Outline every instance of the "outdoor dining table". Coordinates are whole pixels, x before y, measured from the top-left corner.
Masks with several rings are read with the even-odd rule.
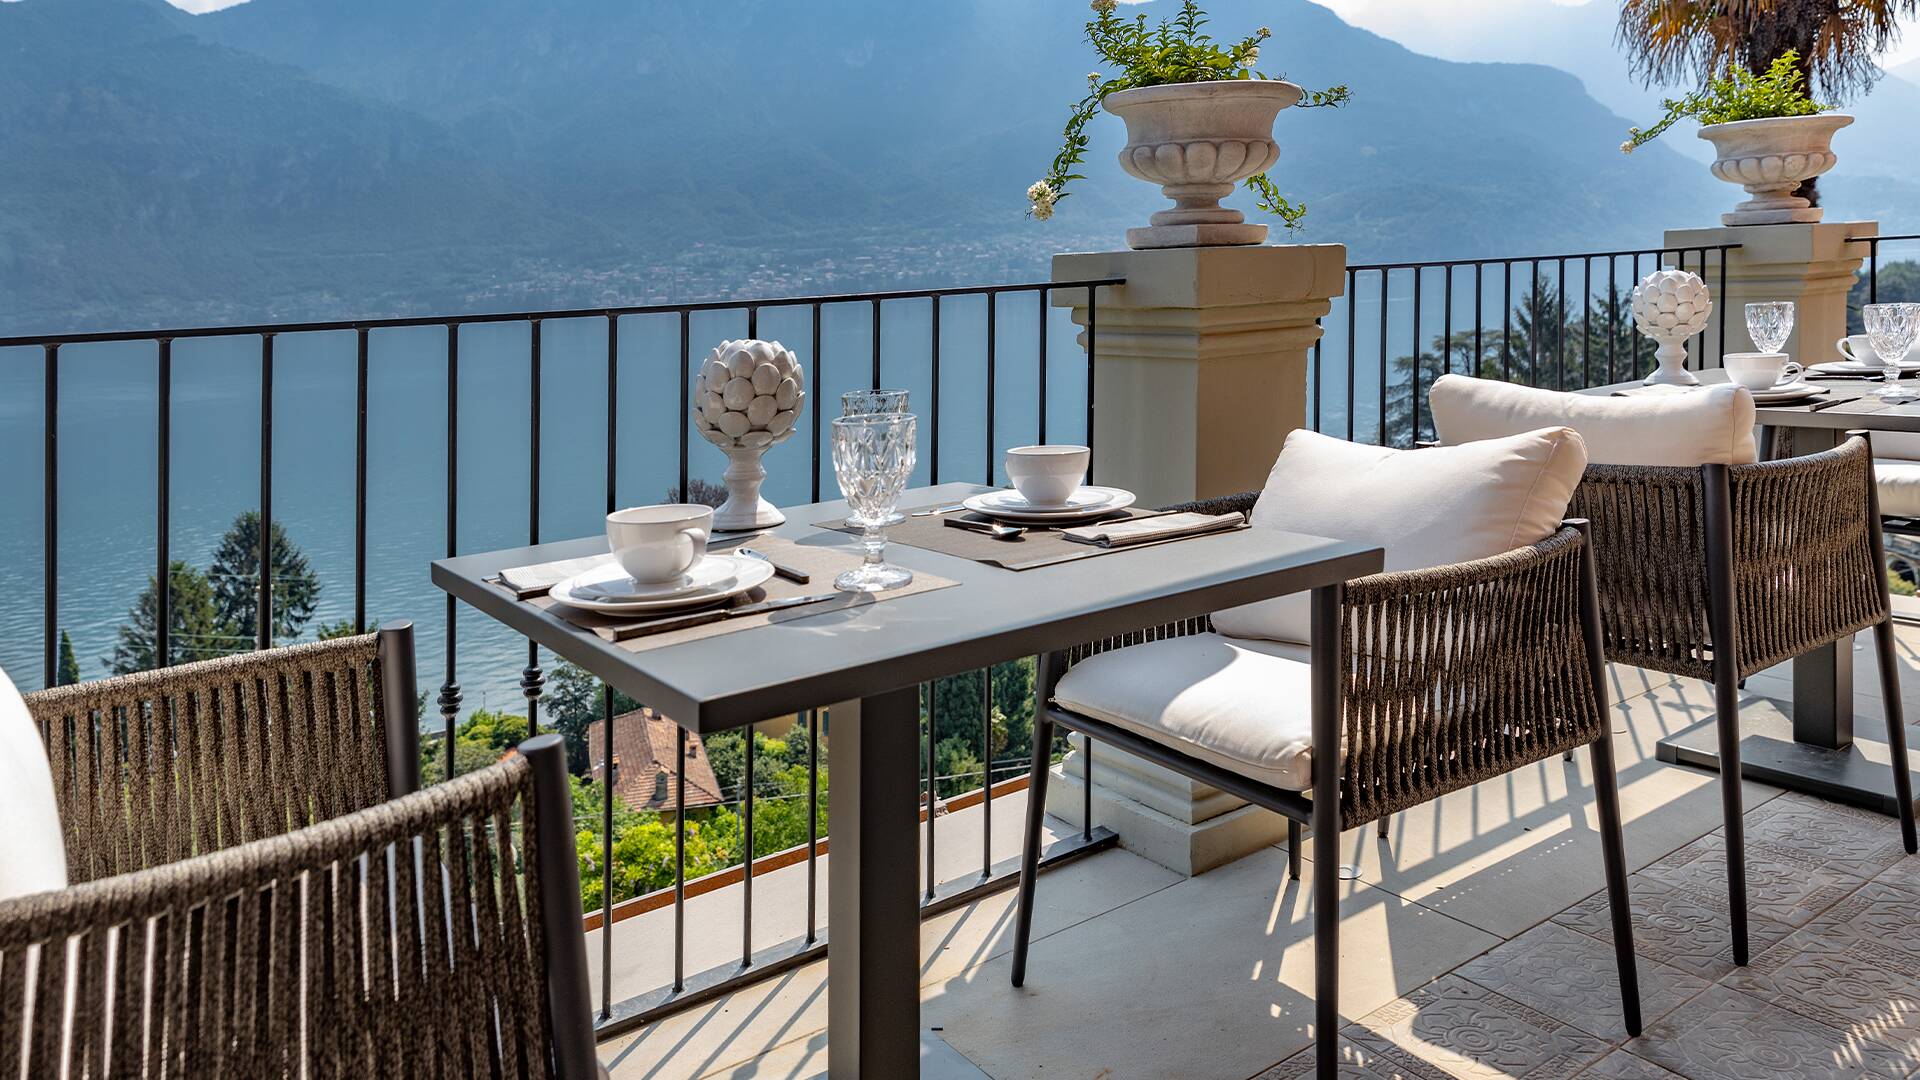
[[[1792,698],[1789,715],[1781,716],[1762,710],[1744,710],[1741,762],[1743,777],[1894,815],[1898,813],[1891,772],[1885,762],[1885,725],[1878,717],[1854,716],[1854,642],[1850,637],[1796,657],[1792,662]],[[1879,381],[1834,379],[1819,381],[1829,391],[1815,402],[1756,406],[1760,454],[1768,456],[1776,433],[1790,432],[1793,456],[1837,447],[1852,430],[1920,433],[1920,402],[1893,405],[1873,397]],[[1717,735],[1711,722],[1660,739],[1655,750],[1660,760],[1718,769]],[[1703,383],[1727,382],[1726,371],[1716,368],[1696,372]],[[1604,394],[1641,385],[1633,382],[1595,388],[1586,393]],[[1876,745],[1871,756],[1855,745],[1857,736]]]
[[[1240,529],[1019,571],[895,543],[887,549],[890,562],[956,582],[950,587],[636,651],[582,629],[490,581],[506,568],[587,556],[607,550],[604,536],[442,559],[431,565],[435,585],[697,734],[722,731],[811,708],[829,707],[833,787],[828,928],[829,1067],[831,1077],[909,1077],[921,1073],[918,934],[919,686],[928,681],[1277,595],[1331,586],[1381,570],[1384,556],[1378,547],[1263,529]],[[785,509],[787,521],[773,535],[801,544],[858,549],[859,537],[813,524],[843,518],[849,509],[839,501]],[[945,505],[989,488],[965,483],[909,490],[902,508]]]

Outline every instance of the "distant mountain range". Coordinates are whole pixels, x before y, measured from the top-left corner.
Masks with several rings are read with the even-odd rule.
[[[1049,251],[1118,244],[1123,229],[1165,203],[1113,162],[1123,138],[1117,120],[1098,118],[1086,178],[1049,224],[1024,220],[1022,190],[1044,170],[1088,66],[1082,3],[729,0],[257,0],[214,14],[188,17],[158,0],[22,0],[0,11],[0,332],[674,298],[721,292],[791,292],[822,280],[844,288],[932,285],[1045,274]],[[1711,221],[1733,192],[1661,143],[1625,158],[1616,150],[1628,121],[1594,99],[1574,76],[1540,65],[1438,61],[1351,26],[1308,0],[1217,0],[1209,5],[1219,32],[1273,26],[1263,69],[1316,87],[1344,81],[1356,95],[1350,108],[1283,113],[1276,181],[1311,208],[1304,240],[1346,242],[1356,260],[1577,251],[1656,244],[1662,227]]]

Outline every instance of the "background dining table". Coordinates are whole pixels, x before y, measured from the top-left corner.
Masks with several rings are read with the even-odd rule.
[[[577,626],[493,582],[503,569],[594,554],[607,549],[603,536],[438,560],[431,567],[435,585],[696,733],[717,732],[816,707],[829,707],[833,783],[828,930],[829,1075],[897,1078],[921,1075],[923,1033],[919,1021],[919,931],[918,849],[920,686],[928,681],[1286,593],[1326,587],[1380,571],[1384,556],[1378,547],[1263,529],[1244,529],[1146,546],[1019,572],[898,543],[887,548],[890,561],[958,584],[894,599],[793,617],[732,633],[636,650]],[[849,508],[838,501],[785,509],[787,521],[773,535],[799,544],[858,549],[859,538],[813,524],[845,517]],[[902,509],[950,504],[989,487],[952,484],[907,491]]]
[[[1854,650],[1852,637],[1805,653],[1792,661],[1792,700],[1783,716],[1764,710],[1742,710],[1741,764],[1743,777],[1894,815],[1898,812],[1891,772],[1886,766],[1885,723],[1877,716],[1856,716],[1854,705]],[[1817,382],[1828,391],[1811,402],[1757,406],[1758,446],[1762,457],[1798,455],[1834,448],[1855,430],[1920,433],[1920,382],[1908,381],[1916,397],[1912,403],[1893,404],[1874,397],[1878,380],[1826,379]],[[1659,740],[1656,753],[1660,760],[1717,769],[1719,759],[1714,725],[1706,722]],[[1727,382],[1724,369],[1696,371],[1703,384]],[[1641,385],[1636,381],[1595,388],[1585,393],[1607,394]],[[1872,744],[1870,752],[1855,744],[1857,739]]]

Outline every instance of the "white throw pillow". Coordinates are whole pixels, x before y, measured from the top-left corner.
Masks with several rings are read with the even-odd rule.
[[[1434,381],[1428,399],[1435,431],[1442,444],[1454,445],[1515,434],[1548,426],[1568,426],[1581,433],[1590,462],[1598,464],[1695,466],[1706,463],[1739,464],[1755,462],[1755,408],[1751,393],[1739,385],[1721,384],[1677,394],[1614,396],[1553,391],[1447,373]]]
[[[1539,541],[1557,530],[1588,460],[1580,436],[1569,428],[1555,427],[1458,446],[1403,450],[1346,442],[1302,429],[1290,433],[1250,516],[1251,525],[1382,546],[1387,570],[1419,569],[1488,557]],[[1305,643],[1310,639],[1309,597],[1301,592],[1214,613],[1215,630],[1227,636]]]
[[[67,880],[64,844],[46,749],[22,696],[0,669],[0,823],[0,900],[65,887]]]

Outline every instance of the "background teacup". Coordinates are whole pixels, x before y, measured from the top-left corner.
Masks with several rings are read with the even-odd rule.
[[[1803,366],[1788,360],[1787,353],[1724,353],[1722,363],[1732,381],[1757,392],[1771,389],[1798,376]]]
[[[664,504],[623,509],[607,515],[606,526],[610,550],[625,572],[637,582],[658,582],[671,580],[686,572],[704,557],[714,512],[711,507],[693,504]]]
[[[1882,366],[1882,362],[1874,351],[1866,334],[1854,334],[1838,340],[1835,347],[1846,360],[1874,367]],[[1920,364],[1920,341],[1917,341],[1902,360],[1902,364]]]
[[[1034,445],[1012,448],[1006,452],[1004,468],[1014,488],[1030,503],[1041,505],[1055,505],[1065,503],[1081,484],[1090,462],[1090,449],[1084,446],[1070,445]]]

